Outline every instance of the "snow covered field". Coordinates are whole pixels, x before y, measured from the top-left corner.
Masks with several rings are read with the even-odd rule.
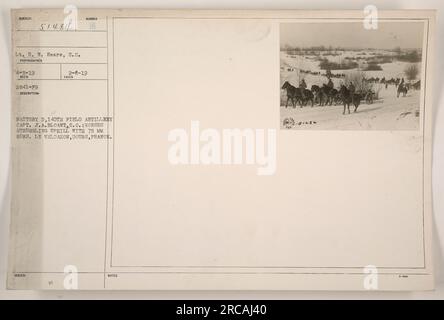
[[[379,92],[379,98],[372,105],[362,101],[356,113],[353,113],[354,107],[350,106],[351,113],[343,115],[343,105],[320,106],[315,103],[315,107],[308,106],[292,108],[291,103],[285,109],[286,91],[281,89],[281,103],[280,110],[281,128],[293,129],[344,130],[413,130],[419,129],[420,109],[420,90],[410,89],[406,97],[401,96],[397,98],[397,89],[395,85],[389,85],[387,90],[383,84],[374,84],[374,90]],[[319,62],[316,56],[289,55],[285,52],[281,52],[281,86],[286,81],[297,87],[301,79],[304,78],[309,89],[314,85],[321,85],[328,82],[326,76],[303,73],[299,70],[307,70],[314,72],[326,73],[319,66]],[[376,77],[389,79],[394,78],[405,78],[404,70],[410,63],[395,61],[381,64],[382,71],[365,71],[366,78]],[[340,51],[337,56],[325,56],[330,62],[341,62],[347,57],[364,56],[364,51]],[[348,70],[331,70],[333,74],[349,74],[357,71],[358,69]],[[344,78],[332,78],[336,89],[339,89],[340,85],[344,83]],[[389,54],[388,52],[380,51],[373,54]],[[366,51],[365,55],[369,55]]]

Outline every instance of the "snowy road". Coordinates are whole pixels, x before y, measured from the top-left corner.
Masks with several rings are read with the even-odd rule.
[[[343,105],[321,106],[315,105],[314,107],[308,106],[301,108],[298,105],[297,108],[281,106],[280,110],[281,124],[281,128],[285,128],[284,121],[292,129],[296,129],[305,130],[309,129],[324,130],[393,130],[415,130],[419,128],[419,91],[410,91],[406,97],[397,98],[392,87],[387,90],[383,89],[381,93],[381,100],[376,101],[372,104],[361,103],[356,113],[353,113],[354,106],[350,106],[351,113],[343,115]]]

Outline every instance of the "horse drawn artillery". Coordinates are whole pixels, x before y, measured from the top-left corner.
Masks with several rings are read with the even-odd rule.
[[[312,85],[310,90],[306,89],[305,85],[298,87],[293,86],[290,82],[286,81],[281,88],[286,91],[287,101],[286,99],[285,107],[287,108],[290,102],[294,108],[299,104],[301,108],[310,103],[312,108],[316,104],[320,106],[344,105],[344,114],[347,107],[348,111],[350,103],[355,106],[355,113],[362,101],[368,104],[373,104],[375,97],[375,92],[371,89],[365,89],[355,90],[342,85],[339,90],[335,89],[331,84],[323,84],[322,86]]]

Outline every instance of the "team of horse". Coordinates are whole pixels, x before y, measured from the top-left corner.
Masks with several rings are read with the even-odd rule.
[[[337,105],[342,103],[344,106],[343,115],[347,109],[350,114],[350,105],[354,105],[354,112],[356,112],[362,100],[364,100],[368,103],[373,103],[373,93],[370,89],[366,92],[354,92],[342,84],[339,90],[325,84],[321,86],[313,85],[310,90],[293,86],[286,80],[282,87],[283,91],[285,89],[287,94],[286,109],[290,101],[295,109],[299,102],[301,108],[307,105],[310,103],[312,108],[316,102],[321,106],[330,106],[334,104]]]
[[[375,79],[374,77],[367,79],[363,79],[363,81],[368,83],[373,84],[379,83],[385,85],[386,90],[387,89],[389,85],[394,85],[397,89],[397,95],[398,99],[401,94],[405,97],[410,89],[419,90],[420,90],[421,85],[421,81],[419,79],[417,82],[413,83],[404,82],[404,79],[398,78],[394,79],[396,78],[386,79],[385,77],[381,78],[377,77]]]
[[[354,112],[356,112],[362,100],[369,104],[373,103],[375,94],[371,89],[362,91],[357,91],[351,90],[344,85],[340,86],[339,90],[324,83],[322,86],[312,85],[311,90],[294,86],[287,81],[285,81],[282,87],[283,90],[286,90],[287,98],[285,107],[287,108],[290,101],[294,108],[295,108],[299,102],[301,108],[310,104],[312,108],[316,103],[320,106],[327,106],[343,104],[344,108],[342,113],[345,114],[347,109],[350,114],[350,105],[354,105]],[[401,94],[405,97],[412,86],[417,91],[420,87],[420,80],[412,85],[405,83],[399,79],[391,79],[386,81],[385,78],[380,79],[372,78],[363,80],[363,81],[372,82],[392,83],[392,80],[397,87],[397,97],[399,98]]]
[[[412,84],[404,82],[403,83],[403,79],[399,78],[395,78],[387,79],[384,77],[381,78],[377,77],[372,77],[370,78],[364,78],[363,81],[364,82],[371,84],[381,84],[386,85],[386,89],[389,85],[392,85],[398,87],[402,83],[406,86],[408,90],[409,90],[411,86],[412,88],[419,91],[421,83],[420,80]]]
[[[299,101],[301,108],[309,103],[307,102],[311,102],[311,104],[312,108],[314,105],[314,96],[313,92],[307,89],[296,87],[292,85],[287,81],[286,80],[282,87],[283,90],[286,90],[287,94],[286,109],[288,106],[288,102],[289,104],[290,100],[294,108],[295,107]]]

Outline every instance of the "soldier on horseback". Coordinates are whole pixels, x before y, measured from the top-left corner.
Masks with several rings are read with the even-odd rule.
[[[409,88],[408,87],[405,83],[405,81],[403,77],[398,87],[397,91],[397,95],[398,99],[401,93],[402,93],[404,97],[405,97],[407,93]]]
[[[306,99],[305,93],[305,89],[307,88],[307,85],[304,79],[302,79],[301,83],[300,81],[299,87],[303,101],[304,100]]]
[[[351,81],[349,87],[350,88],[348,88],[351,94],[354,94],[356,89],[353,83]]]

